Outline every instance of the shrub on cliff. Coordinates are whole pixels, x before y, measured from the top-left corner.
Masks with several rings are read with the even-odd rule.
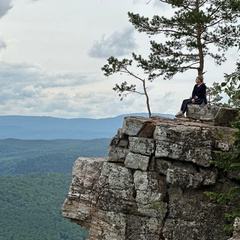
[[[240,181],[240,114],[239,116],[233,125],[237,130],[235,134],[234,150],[231,152],[221,153],[223,152],[215,152],[215,156],[214,165],[223,170],[231,179],[237,183]],[[240,216],[240,189],[239,184],[236,184],[236,186],[229,189],[229,191],[223,193],[209,192],[205,193],[215,202],[219,204],[223,204],[227,206],[227,211],[225,215],[226,219],[226,224],[225,229],[228,233],[232,233],[233,229],[233,223],[235,218]]]
[[[237,62],[237,66],[235,71],[230,74],[225,74],[225,80],[220,84],[215,83],[210,91],[213,95],[218,96],[213,99],[213,103],[217,104],[217,105],[230,107],[240,109],[240,86],[239,82],[240,78],[240,62]],[[239,183],[240,179],[240,112],[238,117],[232,125],[237,129],[237,130],[234,136],[234,150],[231,152],[222,153],[220,152],[215,152],[216,157],[214,163],[217,167],[223,170],[230,178]],[[227,223],[225,229],[229,232],[233,232],[233,222],[235,218],[240,216],[240,187],[236,186],[229,189],[229,191],[224,193],[218,193],[210,192],[206,193],[211,199],[220,204],[230,205],[226,214]],[[227,103],[221,103],[221,97],[219,97],[224,92],[228,97]]]
[[[207,90],[207,94],[209,97],[209,102],[215,105],[229,107],[240,109],[240,83],[239,85],[240,77],[240,61],[236,63],[236,69],[233,73],[229,74],[225,74],[224,78],[226,79],[221,83],[213,83],[213,86],[208,88]],[[222,94],[224,94],[228,97],[227,102],[220,102],[223,98]]]

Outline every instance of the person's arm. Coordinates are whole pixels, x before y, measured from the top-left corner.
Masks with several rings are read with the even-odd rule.
[[[191,98],[194,99],[195,95],[195,89],[196,85],[194,85],[194,87],[192,91],[192,95]]]
[[[206,90],[206,86],[204,83],[203,90],[203,100],[206,105],[207,103]]]

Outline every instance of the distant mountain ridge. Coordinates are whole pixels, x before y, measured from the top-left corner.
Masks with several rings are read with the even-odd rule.
[[[68,119],[51,117],[39,116],[0,116],[0,139],[4,139],[13,138],[27,140],[37,140],[42,139],[46,140],[61,139],[85,139],[110,138],[116,133],[117,129],[121,127],[125,116],[149,116],[145,113],[134,113],[130,114],[121,115],[111,118],[94,119],[92,118],[78,118]],[[173,115],[167,114],[153,114],[166,117],[173,118]]]

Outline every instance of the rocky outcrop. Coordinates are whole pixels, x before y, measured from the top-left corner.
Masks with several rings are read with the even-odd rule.
[[[236,109],[220,107],[207,105],[201,104],[203,105],[189,104],[188,106],[187,113],[187,117],[190,119],[197,120],[205,123],[209,123],[218,126],[223,126],[230,127],[232,122],[235,120],[238,115],[238,110]]]
[[[89,230],[89,240],[218,240],[225,234],[223,230],[225,207],[214,203],[206,196],[205,191],[214,191],[221,192],[236,184],[212,165],[215,150],[222,151],[230,151],[232,147],[232,135],[234,129],[223,127],[217,127],[205,124],[157,117],[153,118],[127,117],[124,121],[123,126],[112,140],[110,144],[109,153],[106,159],[79,158],[74,164],[72,182],[69,190],[68,197],[65,201],[62,209],[64,217],[68,218]]]

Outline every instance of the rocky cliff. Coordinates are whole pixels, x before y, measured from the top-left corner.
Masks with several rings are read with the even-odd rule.
[[[218,240],[225,234],[223,230],[225,208],[210,201],[204,192],[209,191],[223,192],[238,183],[231,177],[227,176],[212,165],[215,150],[226,152],[232,150],[232,134],[235,129],[194,122],[156,117],[151,118],[133,117],[126,117],[122,127],[111,141],[109,153],[106,159],[78,158],[73,168],[73,175],[68,197],[65,201],[62,209],[64,217],[68,218],[89,230],[89,240],[206,240]]]

